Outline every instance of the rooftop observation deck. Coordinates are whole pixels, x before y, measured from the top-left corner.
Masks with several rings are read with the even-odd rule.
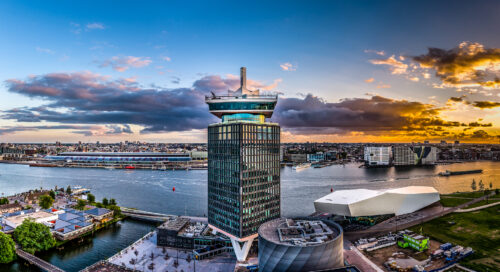
[[[278,99],[277,95],[267,95],[265,94],[261,95],[259,90],[249,90],[246,86],[246,67],[241,67],[241,85],[239,89],[235,91],[228,90],[228,95],[217,95],[213,93],[211,96],[205,96],[205,101],[209,106],[209,111],[216,116],[220,118],[225,115],[242,114],[262,115],[266,118],[270,118],[272,115]]]

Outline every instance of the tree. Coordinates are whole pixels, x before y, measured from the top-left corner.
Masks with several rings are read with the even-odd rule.
[[[70,188],[69,184],[66,190],[66,193],[69,195],[71,195],[72,191],[71,186]]]
[[[113,205],[112,206],[108,206],[108,209],[112,210],[115,217],[121,216],[121,210],[119,206]]]
[[[29,219],[25,219],[23,223],[14,230],[14,238],[24,251],[33,254],[38,251],[42,251],[51,248],[55,245],[55,241],[48,226],[40,223],[37,223]]]
[[[111,198],[109,202],[110,205],[116,205],[116,200],[113,198]]]
[[[102,201],[102,203],[104,206],[108,206],[109,204],[108,199],[107,198],[103,198]]]
[[[15,243],[9,235],[5,234],[2,232],[0,232],[0,263],[8,263],[16,259],[15,247]]]
[[[52,189],[49,193],[50,197],[52,197],[54,200],[56,197],[56,195],[54,191]]]
[[[85,200],[81,199],[80,198],[77,202],[76,206],[74,207],[79,210],[83,210],[85,208],[86,204]]]
[[[473,179],[471,186],[472,191],[476,191],[477,188],[475,179]]]
[[[0,205],[9,204],[9,200],[6,198],[4,197],[0,199]]]
[[[95,197],[94,195],[89,193],[88,195],[87,193],[87,199],[90,203],[94,203],[95,201]]]
[[[481,191],[485,190],[484,189],[484,182],[483,184],[482,180],[480,180],[479,185],[480,192]]]
[[[42,207],[44,209],[49,209],[52,205],[54,201],[54,200],[51,196],[47,195],[44,195],[40,197],[39,202],[40,207]]]

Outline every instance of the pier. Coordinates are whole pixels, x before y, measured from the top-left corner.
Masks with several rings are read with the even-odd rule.
[[[27,261],[31,264],[36,266],[41,269],[48,272],[65,272],[65,271],[39,258],[20,249],[16,249],[16,252],[19,257]]]

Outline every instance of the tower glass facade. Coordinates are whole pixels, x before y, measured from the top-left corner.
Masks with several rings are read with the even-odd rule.
[[[209,126],[208,133],[208,213],[209,223],[237,237],[245,237],[256,233],[262,223],[280,217],[280,128],[277,124],[267,123],[237,122],[221,123]]]
[[[264,121],[266,117],[270,117],[277,101],[277,96],[261,96],[258,91],[248,91],[243,81],[246,77],[244,68],[242,68],[242,87],[230,96],[217,96],[207,97],[206,101],[212,113],[222,119],[221,123],[212,124],[208,128],[208,219],[210,225],[242,241],[251,236],[255,237],[261,224],[280,217],[280,128],[278,124]]]

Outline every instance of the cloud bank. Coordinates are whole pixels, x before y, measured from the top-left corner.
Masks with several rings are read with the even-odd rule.
[[[74,133],[88,135],[133,134],[130,125],[137,125],[142,127],[141,133],[175,132],[205,129],[209,123],[217,122],[217,118],[209,113],[204,97],[212,92],[222,94],[239,87],[239,78],[234,75],[221,76],[215,75],[204,76],[194,82],[191,87],[169,89],[158,87],[143,88],[133,79],[116,79],[88,72],[78,73],[54,73],[30,77],[24,80],[13,79],[6,81],[7,89],[11,92],[45,101],[44,105],[37,107],[22,107],[3,111],[0,118],[24,122],[38,123],[43,121],[80,126],[73,129]],[[343,135],[357,133],[368,135],[397,135],[421,137],[458,137],[457,132],[451,131],[466,128],[471,131],[459,137],[493,137],[485,131],[479,134],[473,129],[481,127],[490,127],[491,123],[472,122],[468,124],[456,121],[444,120],[440,115],[443,109],[430,104],[412,101],[392,99],[378,95],[372,95],[368,98],[350,98],[335,102],[329,102],[311,94],[300,98],[280,97],[272,121],[280,123],[284,130],[295,134],[306,135]],[[267,85],[259,81],[247,80],[250,89],[274,90],[281,80],[277,79],[272,83]],[[488,108],[499,106],[498,104],[486,104],[482,101],[476,101],[474,106]],[[45,129],[35,125],[19,128],[20,131]],[[7,127],[1,133],[15,132],[15,128]],[[459,101],[462,97],[451,99]],[[81,126],[97,126],[86,128]]]

